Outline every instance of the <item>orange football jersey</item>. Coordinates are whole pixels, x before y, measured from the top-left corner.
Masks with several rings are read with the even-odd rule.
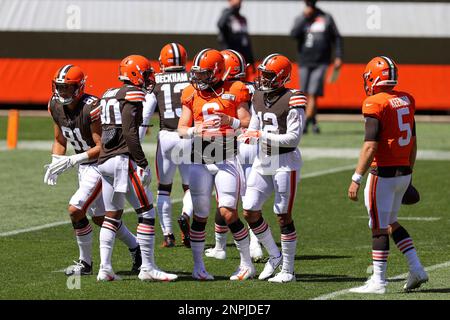
[[[397,91],[383,92],[367,97],[363,104],[362,110],[364,117],[374,117],[380,121],[380,126],[378,148],[371,166],[409,166],[410,162],[409,158],[414,143],[415,135],[413,137],[414,125],[415,102],[413,97],[408,93]]]
[[[193,118],[195,123],[212,120],[219,117],[213,113],[216,112],[220,112],[236,118],[238,117],[237,113],[238,107],[242,102],[248,102],[250,99],[250,94],[246,85],[240,81],[226,81],[221,88],[216,90],[218,97],[213,91],[198,91],[191,85],[187,86],[182,93],[181,101],[183,105],[191,109],[193,114]],[[225,131],[232,129],[230,126],[221,126],[218,132],[223,135],[227,132]]]

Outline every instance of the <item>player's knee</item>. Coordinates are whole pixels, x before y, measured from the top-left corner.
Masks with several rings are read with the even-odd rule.
[[[183,193],[184,192],[185,192],[189,190],[189,185],[185,184],[182,184]]]
[[[280,227],[286,226],[291,224],[293,220],[291,215],[286,213],[287,214],[278,214],[277,217],[278,223]]]
[[[246,195],[243,200],[243,204],[242,205],[244,210],[249,211],[261,211],[262,207],[262,203],[255,197],[251,197],[250,195]]]
[[[220,198],[219,196],[218,207],[221,208],[226,208],[230,209],[235,210],[237,206],[237,200],[236,193],[221,193]]]
[[[172,184],[163,184],[159,183],[158,186],[158,194],[170,195],[172,188]]]
[[[86,216],[86,214],[83,210],[76,207],[72,205],[69,205],[68,211],[72,222],[76,222],[81,220],[82,219]]]
[[[96,225],[101,227],[103,223],[104,219],[104,216],[96,216],[92,217],[92,220]]]
[[[238,217],[237,210],[233,208],[225,207],[220,207],[220,213],[227,225],[233,223],[238,220]]]
[[[255,223],[261,218],[262,214],[262,212],[258,210],[254,211],[250,210],[245,210],[244,208],[243,213],[243,215],[245,219],[249,224],[254,223]]]

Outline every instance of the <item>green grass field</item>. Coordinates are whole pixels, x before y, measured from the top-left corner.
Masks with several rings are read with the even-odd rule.
[[[370,264],[371,238],[361,192],[359,203],[352,202],[345,196],[353,169],[347,169],[356,163],[356,159],[333,158],[305,160],[302,174],[305,178],[300,182],[294,210],[298,239],[296,262],[297,282],[281,285],[254,280],[239,283],[228,281],[229,276],[240,262],[230,234],[228,240],[227,259],[223,261],[205,258],[206,267],[217,279],[212,282],[195,282],[190,277],[193,265],[191,251],[179,245],[171,249],[159,248],[162,238],[158,225],[157,236],[156,261],[161,268],[179,274],[179,280],[173,283],[144,283],[129,273],[130,261],[128,250],[117,240],[113,258],[114,270],[123,276],[123,282],[97,283],[94,276],[82,277],[80,290],[67,289],[67,277],[60,271],[77,258],[78,252],[71,225],[58,223],[69,222],[66,212],[67,203],[76,188],[76,174],[74,170],[59,177],[57,186],[51,187],[43,184],[44,165],[50,160],[50,151],[16,150],[12,151],[0,151],[0,262],[0,299],[250,299],[254,300],[273,299],[312,299],[356,286],[368,277],[367,269]],[[450,160],[418,160],[414,176],[414,183],[421,193],[422,201],[415,206],[402,206],[399,221],[409,230],[424,266],[434,266],[450,261],[450,181],[449,176]],[[326,296],[335,299],[450,299],[450,263],[431,268],[430,281],[415,293],[402,293],[403,277],[391,279],[385,296],[342,294]],[[359,148],[363,135],[362,122],[323,122],[321,136],[305,136],[300,146],[323,148]],[[450,151],[450,125],[419,123],[417,128],[420,149]],[[47,118],[21,118],[21,140],[52,140],[51,122]],[[407,264],[392,242],[388,270],[390,278],[407,272]],[[272,198],[263,208],[278,243],[280,235],[272,209]],[[94,227],[94,275],[98,270],[99,259],[98,228]],[[213,213],[207,227],[207,248],[214,243]],[[137,220],[134,213],[127,213],[124,218],[127,225],[134,233]],[[181,187],[177,174],[173,194],[175,200],[181,198]],[[5,118],[0,118],[0,140],[4,139]],[[22,230],[56,223],[56,226],[20,232]],[[181,203],[177,202],[173,205],[174,213],[178,215]],[[262,271],[264,264],[256,264],[258,272]],[[145,141],[154,142],[154,134]],[[336,169],[334,173],[325,173],[330,169]],[[151,162],[154,155],[147,154]],[[154,180],[152,190],[157,190]]]

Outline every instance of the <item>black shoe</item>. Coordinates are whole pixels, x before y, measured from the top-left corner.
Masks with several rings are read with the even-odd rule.
[[[92,266],[92,262],[91,265],[82,260],[78,260],[80,261],[74,261],[74,265],[72,265],[66,268],[65,273],[67,276],[76,275],[92,275],[93,273]]]
[[[173,234],[167,234],[169,235],[164,235],[164,240],[161,246],[161,247],[165,247],[167,248],[176,246],[175,245],[175,238]]]
[[[181,233],[182,242],[186,248],[191,248],[190,239],[190,228],[188,220],[189,219],[182,214],[177,220],[180,227]]]
[[[135,273],[139,273],[141,265],[142,265],[142,260],[140,248],[138,245],[135,249],[129,249],[132,261],[132,267],[131,272]]]

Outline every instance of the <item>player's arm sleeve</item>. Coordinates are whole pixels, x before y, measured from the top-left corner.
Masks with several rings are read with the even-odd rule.
[[[142,115],[143,121],[139,129],[139,137],[141,141],[144,139],[146,133],[150,123],[151,118],[153,115],[157,104],[157,100],[155,95],[156,94],[152,93],[146,95],[145,100],[143,103],[143,113]]]
[[[287,129],[285,134],[279,134],[262,132],[262,138],[266,138],[272,142],[276,142],[280,147],[297,147],[300,141],[302,134],[303,130],[303,126],[305,122],[305,112],[303,108],[294,108],[289,111],[287,118]]]
[[[366,118],[365,116],[365,137],[364,141],[379,141],[380,123],[380,122],[377,118],[367,116]]]
[[[139,140],[139,125],[136,120],[138,118],[137,113],[142,111],[142,106],[141,102],[134,103],[126,102],[123,108],[122,115],[122,133],[127,144],[131,156],[138,166],[145,168],[148,166],[148,163]]]

